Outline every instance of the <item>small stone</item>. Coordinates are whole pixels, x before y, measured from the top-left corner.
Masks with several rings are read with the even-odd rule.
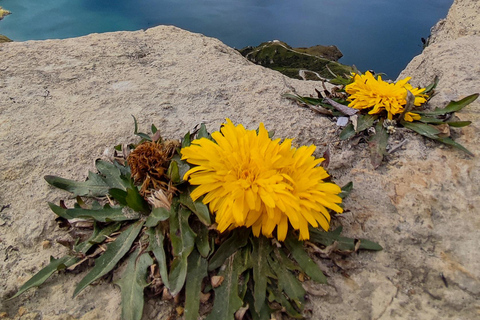
[[[51,246],[51,242],[49,240],[46,240],[42,241],[42,247],[44,250],[50,248]]]
[[[224,277],[222,276],[213,276],[211,279],[211,284],[213,288],[216,288],[221,285],[224,280]]]
[[[27,309],[22,306],[18,309],[17,316],[19,317],[23,316],[27,311]]]

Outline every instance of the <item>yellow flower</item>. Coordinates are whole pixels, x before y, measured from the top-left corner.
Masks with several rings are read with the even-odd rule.
[[[315,227],[321,226],[325,230],[329,229],[330,217],[327,208],[340,213],[344,210],[338,205],[343,200],[337,195],[342,191],[336,184],[322,181],[329,176],[323,167],[318,166],[324,159],[316,159],[312,155],[315,150],[315,145],[292,148],[292,139],[285,139],[281,144],[279,139],[271,140],[262,122],[258,131],[245,129],[242,125],[235,126],[228,118],[219,132],[211,133],[215,142],[205,138],[194,140],[190,146],[182,149],[182,158],[194,165],[183,177],[193,185],[199,185],[191,194],[193,201],[204,195],[203,203],[208,204],[218,224],[217,228],[221,233],[228,229],[244,226],[251,227],[255,236],[264,235],[271,238],[275,227],[278,240],[283,241],[286,236],[289,224],[296,230],[299,230],[301,240],[309,239],[308,225]]]
[[[348,106],[356,109],[371,109],[368,114],[377,114],[386,109],[388,119],[392,120],[394,115],[403,113],[406,104],[407,90],[411,92],[415,97],[414,105],[419,106],[426,101],[426,95],[422,94],[426,88],[414,88],[407,82],[412,78],[408,77],[395,83],[389,83],[382,80],[380,75],[377,80],[368,70],[364,75],[354,74],[354,82],[345,87],[345,91],[350,95],[346,100],[351,102]],[[417,114],[409,112],[405,117],[406,121],[418,120],[421,117]]]

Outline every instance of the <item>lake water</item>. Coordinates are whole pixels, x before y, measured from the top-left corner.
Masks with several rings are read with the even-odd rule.
[[[241,48],[250,45],[255,46],[265,41],[279,39],[292,46],[335,45],[345,54],[340,63],[355,65],[362,71],[371,69],[385,73],[393,80],[410,60],[422,50],[421,37],[427,38],[432,26],[440,19],[445,17],[454,0],[134,0],[0,0],[0,5],[13,13],[0,21],[0,33],[16,41],[74,37],[96,32],[143,29],[162,24],[173,25],[219,39],[231,47]]]

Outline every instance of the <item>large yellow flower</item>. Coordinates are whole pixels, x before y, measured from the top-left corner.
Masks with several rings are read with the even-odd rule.
[[[251,227],[255,236],[264,235],[270,238],[275,228],[278,240],[283,241],[287,233],[289,222],[294,229],[299,231],[301,240],[309,239],[308,224],[316,227],[320,226],[325,230],[329,229],[330,217],[327,208],[340,213],[344,210],[338,205],[342,201],[338,194],[342,191],[336,184],[322,181],[329,176],[323,167],[318,166],[324,159],[316,159],[312,155],[316,146],[292,147],[292,139],[285,139],[281,144],[279,139],[271,140],[265,127],[261,123],[258,131],[245,129],[242,125],[235,126],[228,118],[220,131],[215,132],[211,135],[215,142],[205,138],[194,140],[190,146],[182,149],[182,158],[195,166],[186,173],[184,179],[193,185],[199,185],[191,194],[194,201],[205,194],[203,201],[215,215],[218,230],[222,232],[228,229],[242,226]]]
[[[368,114],[377,114],[386,109],[388,117],[391,121],[394,115],[403,113],[406,104],[407,90],[411,92],[415,97],[414,105],[419,106],[426,101],[426,95],[422,94],[426,88],[414,88],[407,82],[412,78],[408,77],[395,83],[389,83],[383,80],[379,75],[377,80],[368,70],[364,75],[354,74],[354,82],[345,87],[345,91],[351,95],[346,99],[350,102],[349,106],[356,109],[371,109]],[[405,116],[405,121],[411,121],[420,119],[419,115],[408,111]]]

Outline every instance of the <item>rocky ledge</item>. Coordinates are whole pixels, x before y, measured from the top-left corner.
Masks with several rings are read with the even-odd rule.
[[[78,319],[120,320],[120,291],[111,281],[104,281],[85,290],[75,300],[70,297],[82,274],[56,274],[38,289],[33,289],[16,299],[6,300],[32,275],[47,264],[51,255],[57,257],[66,251],[57,241],[67,236],[57,225],[46,201],[57,202],[67,194],[49,187],[42,177],[51,174],[82,180],[93,167],[93,161],[114,145],[131,142],[133,138],[133,113],[144,130],[154,122],[165,138],[178,138],[202,120],[214,131],[226,117],[253,129],[261,122],[282,137],[295,137],[298,144],[316,144],[318,157],[329,147],[331,155],[329,170],[339,185],[353,180],[355,189],[344,205],[350,210],[338,217],[347,236],[368,238],[380,243],[385,249],[377,253],[364,252],[339,259],[317,261],[329,276],[329,285],[314,286],[307,306],[313,319],[474,319],[480,316],[480,258],[478,254],[480,219],[480,161],[448,147],[441,147],[420,137],[402,131],[400,138],[408,140],[404,147],[389,155],[388,163],[375,171],[369,162],[366,146],[338,142],[338,128],[330,121],[281,97],[283,93],[295,90],[302,95],[313,93],[319,82],[294,80],[252,63],[219,41],[172,27],[161,26],[144,31],[96,34],[74,39],[2,43],[0,47],[0,179],[2,186],[0,197],[0,279],[0,318],[65,320]],[[451,99],[459,99],[480,89],[480,35],[459,33],[454,37],[433,43],[411,62],[401,76],[412,76],[414,84],[424,85],[439,75],[438,95],[431,101],[431,107],[442,107]],[[480,103],[476,101],[457,114],[464,120],[473,120],[473,125],[455,131],[457,141],[478,155],[480,140]],[[444,26],[472,23],[461,19],[471,15],[472,8],[478,10],[478,0],[456,0]],[[166,319],[172,314],[170,302],[151,298],[147,303],[143,319]],[[443,29],[437,39],[453,30]]]

